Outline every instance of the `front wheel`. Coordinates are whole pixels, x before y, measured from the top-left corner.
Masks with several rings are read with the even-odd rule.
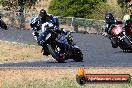
[[[124,51],[128,50],[128,48],[121,42],[119,42],[119,46],[121,50],[122,49]]]
[[[54,50],[51,45],[48,45],[48,50],[50,54],[51,54],[54,59],[55,59],[60,63],[64,63],[65,61],[65,53],[61,53],[61,49],[56,45],[56,47],[54,47]]]
[[[75,55],[73,56],[73,60],[77,62],[82,62],[83,60],[83,56],[82,52],[79,48],[75,48],[74,51]]]
[[[132,42],[129,38],[125,37],[123,39],[123,43],[130,49],[128,50],[132,50]]]
[[[1,19],[0,20],[0,27],[3,29],[7,30],[7,26],[5,22]]]

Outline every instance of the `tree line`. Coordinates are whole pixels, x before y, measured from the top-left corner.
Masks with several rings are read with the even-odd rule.
[[[119,10],[114,9],[108,5],[107,0],[52,0],[50,4],[48,9],[48,13],[53,14],[59,16],[69,16],[81,18],[87,18],[98,19],[102,19],[104,14],[108,11],[113,11],[111,12],[115,13]],[[5,10],[12,11],[18,11],[23,12],[25,10],[29,9],[36,4],[37,1],[42,1],[40,0],[0,0],[0,4],[2,5]],[[129,12],[131,12],[126,10],[132,10],[128,8],[131,8],[132,4],[130,4],[131,0],[117,0],[119,6],[121,7],[122,11],[119,13],[116,14],[123,14]]]

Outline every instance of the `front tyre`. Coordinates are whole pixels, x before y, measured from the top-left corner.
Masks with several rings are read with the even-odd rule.
[[[132,50],[132,42],[129,38],[125,37],[123,39],[123,43],[130,49],[128,50]]]
[[[57,60],[59,63],[64,63],[65,61],[65,54],[63,53],[60,54],[58,50],[56,49],[58,48],[53,49],[51,45],[48,45],[48,50],[50,54],[51,54],[53,58]]]
[[[119,42],[119,46],[121,50],[122,49],[124,51],[128,50],[128,48],[121,42]]]
[[[75,48],[74,51],[75,55],[73,56],[73,60],[77,62],[82,62],[83,60],[83,56],[82,52],[79,48]]]
[[[0,27],[3,29],[7,30],[7,26],[5,22],[1,19],[0,20]]]

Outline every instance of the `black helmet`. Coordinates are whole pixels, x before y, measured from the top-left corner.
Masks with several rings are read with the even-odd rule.
[[[47,12],[43,9],[41,9],[40,12],[40,16],[43,18],[47,16]]]
[[[115,19],[114,18],[113,14],[110,12],[109,12],[105,14],[105,19],[106,23],[110,23],[114,22]]]

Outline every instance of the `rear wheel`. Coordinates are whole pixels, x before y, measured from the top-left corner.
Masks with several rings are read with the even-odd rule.
[[[61,48],[56,45],[56,47],[52,48],[52,46],[50,45],[48,45],[48,50],[50,54],[51,54],[54,59],[55,59],[60,63],[64,63],[65,61],[66,56],[64,52],[62,52]]]

